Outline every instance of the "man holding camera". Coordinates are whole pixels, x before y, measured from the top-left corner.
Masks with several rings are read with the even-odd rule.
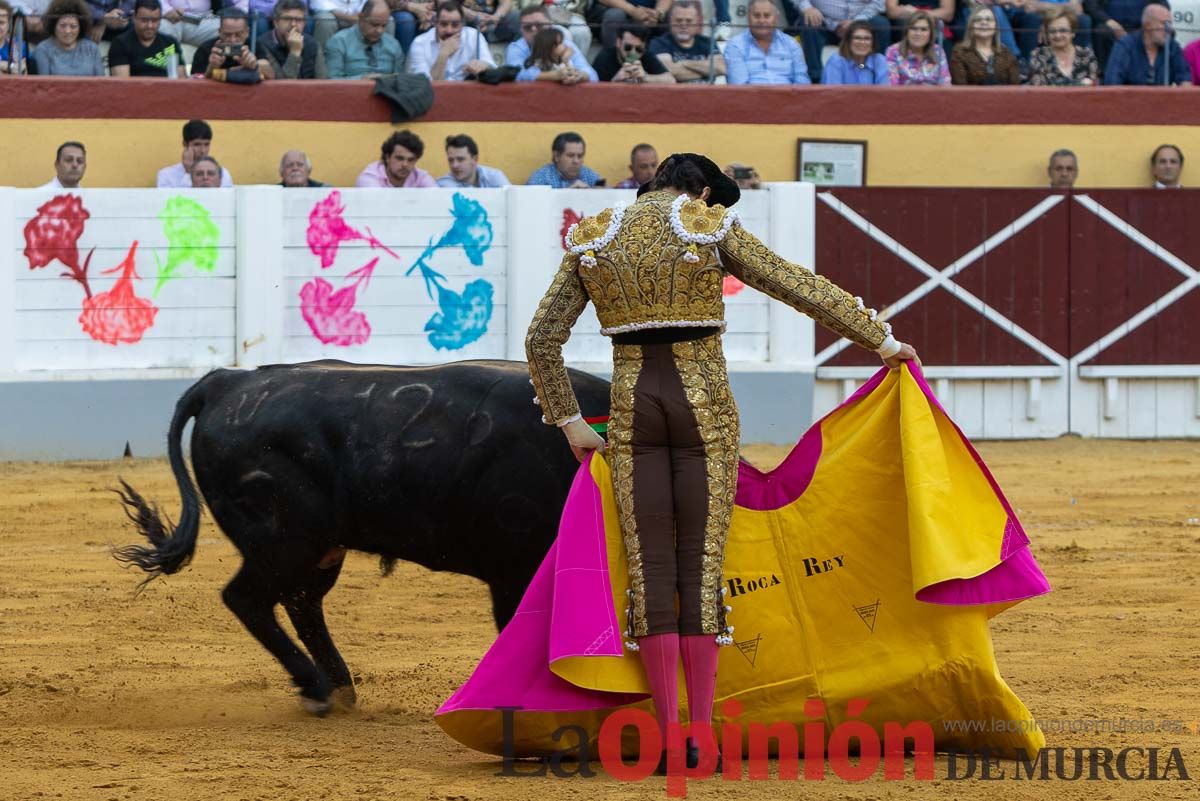
[[[206,78],[233,83],[256,83],[260,80],[274,77],[268,61],[268,55],[262,41],[257,42],[252,52],[248,44],[250,34],[249,21],[245,12],[233,7],[221,11],[217,38],[203,45],[196,50],[192,68],[192,74],[204,74]]]

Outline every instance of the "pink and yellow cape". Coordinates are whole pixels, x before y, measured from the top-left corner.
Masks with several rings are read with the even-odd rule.
[[[1034,752],[1045,743],[1029,712],[997,672],[987,620],[1023,599],[1049,592],[1049,584],[1030,552],[1028,539],[1008,502],[978,454],[936,400],[917,367],[896,370],[882,369],[853,396],[810,429],[778,468],[765,474],[742,462],[724,572],[734,645],[721,650],[716,696],[718,713],[722,699],[737,698],[744,708],[737,723],[805,722],[805,700],[824,700],[827,733],[846,719],[849,699],[870,699],[859,716],[882,733],[884,722],[928,721],[939,749]],[[475,750],[503,754],[502,707],[521,707],[512,720],[512,756],[546,756],[566,746],[551,736],[561,725],[580,725],[595,738],[606,715],[627,704],[646,704],[649,691],[639,658],[623,646],[626,569],[608,465],[596,457],[580,468],[566,503],[558,535],[516,613],[467,682],[441,706],[435,719],[450,736]]]

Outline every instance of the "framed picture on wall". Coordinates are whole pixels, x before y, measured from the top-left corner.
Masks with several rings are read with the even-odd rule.
[[[798,139],[797,180],[823,186],[847,186],[859,187],[867,185],[867,141],[861,140]]]

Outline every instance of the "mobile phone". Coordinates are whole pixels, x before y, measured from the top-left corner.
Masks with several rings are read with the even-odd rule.
[[[222,52],[226,58],[236,58],[240,56],[243,50],[243,44],[222,44]]]
[[[600,178],[594,185],[594,187],[606,187],[606,179]]]
[[[754,168],[750,167],[735,167],[733,171],[733,177],[737,180],[747,180],[753,178],[754,172]]]

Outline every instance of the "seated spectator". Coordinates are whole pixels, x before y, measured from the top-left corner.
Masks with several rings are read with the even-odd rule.
[[[585,73],[575,68],[572,63],[573,51],[565,41],[566,36],[560,28],[551,26],[541,29],[534,38],[533,49],[524,66],[516,76],[516,81],[546,81],[557,82],[564,85],[573,85],[590,81],[593,70]]]
[[[979,6],[971,13],[962,39],[952,51],[949,66],[953,83],[959,85],[1015,85],[1021,82],[1020,67],[1017,57],[1001,43],[992,9],[986,6]]]
[[[1183,50],[1184,59],[1187,61],[1191,75],[1192,81],[1194,85],[1200,85],[1200,38],[1189,43]]]
[[[882,13],[883,7],[879,0],[797,0],[797,5],[802,15],[804,24],[800,33],[812,83],[820,83],[822,70],[822,50],[826,44],[839,44],[852,21],[865,20],[875,33],[875,38],[881,51],[890,34],[890,23]]]
[[[762,188],[760,177],[754,167],[745,165],[737,162],[732,162],[724,168],[723,173],[734,180],[737,184],[740,190],[757,190]]]
[[[432,80],[462,81],[496,66],[484,36],[474,28],[464,27],[462,7],[454,0],[441,0],[437,6],[434,28],[416,37],[409,52],[407,69],[410,73],[427,75]]]
[[[588,22],[599,23],[601,30],[601,43],[603,48],[610,48],[615,46],[621,30],[631,25],[645,26],[655,32],[665,19],[672,0],[594,0],[588,13]]]
[[[1075,45],[1091,48],[1092,42],[1092,18],[1084,12],[1081,0],[1025,0],[1024,6],[1010,6],[1007,13],[1014,29],[1021,54],[1028,58],[1038,46],[1039,34],[1042,27],[1042,15],[1058,9],[1065,8],[1074,14],[1078,21]]]
[[[1067,8],[1058,8],[1047,12],[1043,24],[1043,36],[1047,44],[1035,49],[1030,59],[1029,84],[1047,86],[1095,85],[1099,83],[1099,64],[1096,56],[1091,48],[1076,45],[1073,40],[1077,22],[1075,15]]]
[[[34,51],[34,59],[39,75],[103,76],[99,46],[87,36],[92,19],[88,7],[82,0],[54,0],[48,10],[46,24],[51,33],[50,37],[39,44]]]
[[[498,169],[479,164],[478,159],[479,150],[475,141],[466,134],[447,136],[445,143],[445,151],[450,173],[439,178],[436,183],[439,187],[454,188],[499,188],[509,186],[510,182],[506,175]]]
[[[328,41],[338,33],[358,26],[370,0],[364,3],[363,0],[310,0],[312,16],[314,21],[313,36],[322,49],[326,48]],[[389,4],[389,10],[386,28],[390,34],[394,25]]]
[[[950,85],[950,75],[944,51],[933,40],[934,21],[927,12],[919,11],[909,17],[903,40],[886,48],[890,85]]]
[[[414,133],[405,129],[392,134],[381,146],[381,159],[368,165],[357,178],[355,186],[369,188],[432,188],[438,186],[430,174],[416,166],[424,151],[423,141]]]
[[[224,170],[213,157],[206,155],[195,158],[189,172],[192,188],[219,188],[223,186],[222,181]]]
[[[303,32],[307,18],[307,6],[304,0],[278,0],[272,12],[272,29],[260,37],[275,79],[312,79],[325,77],[325,65],[321,50],[314,37],[307,35]]]
[[[294,150],[289,150],[282,155],[279,170],[281,181],[280,186],[287,188],[306,188],[323,187],[327,184],[311,179],[312,165],[304,151]]]
[[[379,75],[398,73],[402,71],[403,51],[395,37],[386,36],[386,25],[390,18],[390,11],[385,0],[367,0],[356,25],[336,33],[328,42],[325,48],[325,60],[329,79],[354,79],[373,78]]]
[[[13,7],[5,0],[0,0],[0,76],[15,75],[22,75],[27,73],[27,62],[29,55],[27,42],[23,40],[16,40],[13,22]],[[14,57],[14,49],[20,52]]]
[[[642,143],[635,146],[630,155],[630,167],[631,175],[617,184],[615,188],[639,188],[644,184],[654,178],[660,160],[655,149],[652,145]]]
[[[953,23],[956,15],[956,0],[885,0],[884,14],[889,21],[889,38],[884,40],[890,43],[898,42],[909,17],[917,11],[924,10],[934,19],[936,28],[947,32]],[[979,4],[994,8],[999,7],[999,3],[994,0],[984,0]],[[1009,49],[1013,49],[1017,46],[1014,41]],[[1008,35],[1011,37],[1011,28]],[[969,4],[964,2],[964,7]]]
[[[464,23],[484,34],[487,42],[504,43],[513,41],[519,33],[519,12],[513,9],[513,0],[464,0],[462,4]]]
[[[1160,3],[1164,0],[1083,0],[1084,8],[1093,21],[1093,48],[1099,61],[1102,74],[1106,66],[1109,57],[1116,42],[1124,38],[1128,32],[1136,33],[1141,27],[1141,18],[1146,6],[1152,3]]]
[[[652,56],[658,58],[679,83],[709,82],[711,77],[726,75],[724,56],[715,47],[709,38],[700,34],[703,21],[701,7],[697,0],[676,0],[668,14],[668,32],[654,38],[649,42],[648,53]]]
[[[1150,159],[1152,176],[1155,180],[1154,188],[1161,189],[1182,189],[1180,180],[1184,159],[1182,152],[1179,147],[1171,144],[1164,144],[1156,148]]]
[[[1073,188],[1078,176],[1078,165],[1076,155],[1070,149],[1060,149],[1051,154],[1047,170],[1050,181],[1050,188],[1068,190]]]
[[[420,32],[425,32],[433,25],[435,6],[434,0],[427,2],[416,2],[412,0],[387,0],[392,12],[392,17],[394,25],[394,34],[404,53],[408,53],[412,42]]]
[[[91,16],[91,26],[88,34],[93,41],[98,42],[102,40],[109,41],[130,29],[130,19],[132,15],[133,0],[86,0]]]
[[[56,153],[55,167],[56,177],[38,188],[42,189],[78,189],[86,170],[86,150],[82,143],[75,141],[68,141],[60,145]]]
[[[751,0],[747,10],[749,29],[729,39],[724,52],[728,84],[811,84],[807,63],[800,45],[777,29],[778,13],[773,0]]]
[[[603,179],[591,169],[584,165],[586,146],[582,137],[576,132],[564,132],[556,136],[552,144],[552,162],[544,165],[534,172],[527,181],[527,185],[545,185],[554,188],[588,188],[603,184]]]
[[[174,70],[177,77],[187,77],[187,70],[181,59],[181,49],[177,40],[159,32],[162,18],[162,9],[159,0],[135,0],[132,29],[113,40],[108,55],[110,74],[114,77],[169,77],[168,70]]]
[[[839,47],[839,51],[825,63],[822,73],[822,83],[828,85],[888,85],[889,81],[886,57],[876,51],[875,32],[866,21],[856,20],[849,25]]]
[[[1106,85],[1179,85],[1191,83],[1191,72],[1180,46],[1173,36],[1168,41],[1167,27],[1171,19],[1171,13],[1164,5],[1148,4],[1143,11],[1141,32],[1125,36],[1114,46],[1105,71],[1104,81]],[[1168,60],[1170,65],[1170,76],[1166,74]],[[1162,52],[1169,47],[1169,57]]]
[[[161,28],[162,33],[171,36],[181,42],[198,47],[217,37],[219,32],[219,19],[214,13],[212,0],[163,0],[163,21]]]
[[[546,12],[542,6],[527,6],[520,11],[520,25],[521,37],[508,45],[505,54],[505,64],[523,69],[532,52],[532,44],[539,31],[552,25]],[[569,33],[565,28],[557,26],[564,36],[563,42],[570,51],[568,63],[575,71],[587,75],[589,81],[597,81],[598,77],[585,57],[586,50],[582,49],[573,41],[568,39]]]
[[[190,171],[196,159],[209,155],[214,132],[205,120],[190,120],[183,126],[182,135],[183,149],[180,162],[161,169],[157,172],[156,187],[161,188],[184,188],[192,186]],[[221,186],[229,187],[233,185],[232,177],[227,170],[222,169],[221,178]]]
[[[647,28],[640,26],[631,26],[622,31],[616,47],[602,49],[593,62],[593,67],[601,81],[632,83],[674,83],[674,77],[658,58],[647,53],[647,45],[650,34]]]
[[[221,12],[217,38],[197,48],[193,59],[192,74],[202,74],[207,78],[214,80],[247,83],[255,82],[260,78],[272,78],[273,74],[264,42],[258,39],[252,52],[248,44],[250,34],[249,20],[246,14],[237,8],[226,8]]]
[[[515,0],[522,21],[527,11],[534,9],[541,10],[549,22],[566,30],[576,49],[585,56],[589,51],[593,40],[592,32],[586,18],[590,0],[519,0]]]

